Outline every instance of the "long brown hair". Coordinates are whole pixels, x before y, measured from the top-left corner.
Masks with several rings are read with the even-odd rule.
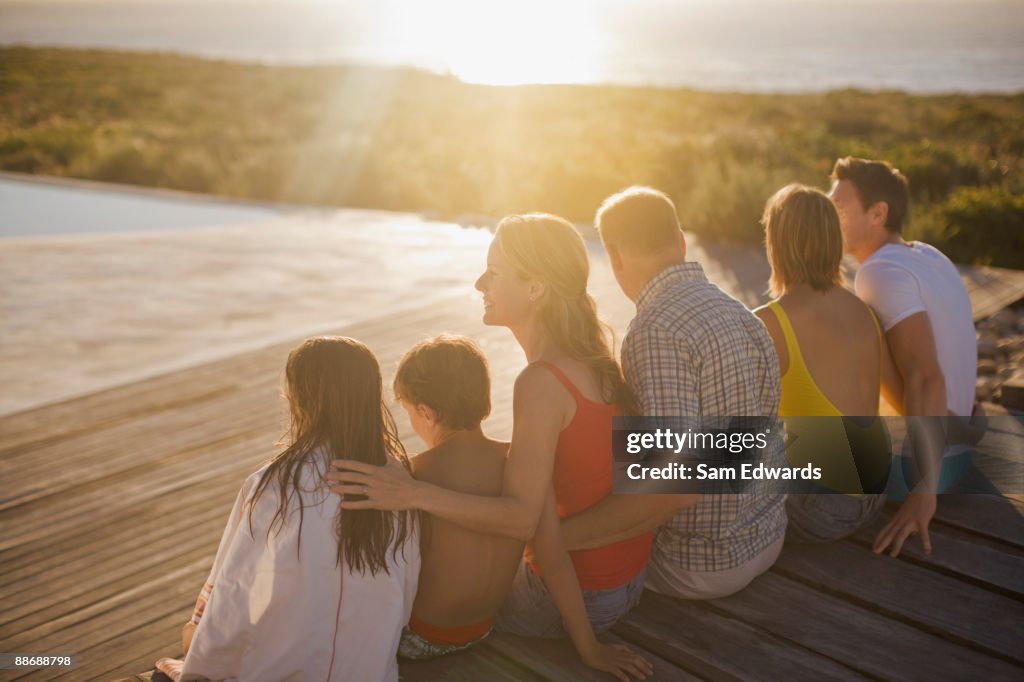
[[[596,304],[587,291],[589,264],[585,243],[576,228],[565,219],[549,214],[534,213],[506,217],[498,225],[496,237],[505,255],[521,277],[546,283],[545,293],[540,303],[538,314],[545,330],[569,356],[585,364],[597,377],[603,396],[627,415],[640,414],[635,399],[613,354],[614,334],[612,328],[598,318]]]
[[[300,545],[303,510],[301,483],[303,467],[320,459],[324,471],[332,459],[351,459],[375,465],[385,465],[389,456],[397,458],[408,468],[408,458],[398,437],[393,419],[383,400],[382,381],[378,361],[363,343],[347,337],[317,337],[308,339],[290,352],[286,368],[286,383],[290,414],[289,445],[272,460],[257,486],[249,511],[250,532],[255,502],[273,480],[280,489],[280,503],[268,533],[276,527],[278,533],[285,522],[293,495],[298,499]],[[395,557],[408,538],[416,520],[409,511],[339,510],[336,520],[338,566],[344,560],[352,571],[361,573],[368,569],[373,576],[380,570],[388,572],[386,552],[391,546]]]

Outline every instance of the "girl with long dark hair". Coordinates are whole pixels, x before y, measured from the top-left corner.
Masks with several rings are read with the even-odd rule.
[[[272,461],[247,479],[237,498],[192,622],[196,623],[180,679],[308,680],[397,680],[396,652],[403,624],[407,623],[415,595],[420,560],[415,513],[366,510],[339,510],[337,497],[329,492],[324,476],[332,459],[352,459],[381,466],[390,460],[409,466],[391,416],[382,399],[382,382],[377,359],[363,343],[344,337],[309,338],[290,353],[285,376],[290,415],[288,445]]]

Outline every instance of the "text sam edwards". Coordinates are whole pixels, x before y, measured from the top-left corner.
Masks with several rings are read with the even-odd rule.
[[[627,475],[632,480],[734,480],[739,479],[746,480],[819,480],[823,477],[821,469],[810,464],[800,468],[794,468],[786,466],[777,467],[767,466],[762,463],[755,464],[743,463],[738,466],[712,466],[702,462],[694,466],[676,463],[660,467],[647,467],[637,462],[627,467]]]

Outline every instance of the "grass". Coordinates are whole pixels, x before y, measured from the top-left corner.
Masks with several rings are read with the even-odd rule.
[[[685,228],[707,238],[751,244],[761,241],[760,215],[765,199],[787,182],[825,186],[834,159],[850,154],[891,160],[910,177],[914,206],[906,236],[931,241],[959,261],[1024,268],[1024,94],[915,96],[897,92],[838,91],[803,95],[726,94],[677,89],[576,86],[486,87],[415,70],[341,66],[295,67],[242,64],[162,54],[4,47],[0,52],[0,169],[165,187],[250,199],[428,212],[445,218],[543,210],[588,223],[602,198],[630,184],[649,184],[668,192],[677,203]]]

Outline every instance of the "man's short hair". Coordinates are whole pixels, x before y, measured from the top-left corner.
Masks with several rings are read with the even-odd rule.
[[[468,430],[476,428],[490,413],[490,382],[487,361],[479,347],[470,338],[453,335],[441,335],[418,342],[400,360],[393,385],[396,398],[415,405],[425,405],[434,410],[439,424],[451,429]]]
[[[831,176],[833,181],[849,180],[856,189],[862,205],[865,210],[879,202],[884,202],[889,206],[885,227],[892,234],[900,234],[908,213],[909,193],[907,178],[889,163],[885,161],[846,157],[836,161]]]
[[[797,284],[806,284],[818,291],[825,291],[842,282],[840,269],[843,252],[843,239],[836,208],[825,194],[816,189],[793,183],[781,189],[767,201],[762,220],[766,233],[766,244],[768,259],[772,269],[770,281],[771,295],[778,297]]]
[[[650,187],[634,186],[607,198],[596,213],[595,225],[604,242],[633,253],[652,254],[671,247],[678,243],[679,236],[682,232],[674,203],[666,194]]]

